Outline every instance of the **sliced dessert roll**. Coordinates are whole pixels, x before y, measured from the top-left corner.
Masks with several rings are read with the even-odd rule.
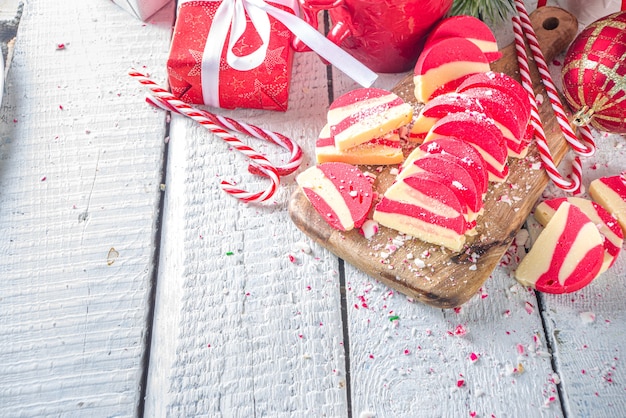
[[[501,132],[493,120],[480,113],[474,112],[461,112],[448,115],[439,120],[430,130],[425,139],[425,143],[436,138],[445,137],[454,137],[470,144],[480,153],[486,163],[486,168],[488,172],[489,180],[495,182],[502,182],[508,177],[507,149]]]
[[[575,206],[567,202],[563,202],[540,234],[530,250],[522,260],[515,272],[516,279],[524,285],[532,287],[542,292],[559,294],[573,292],[581,289],[590,283],[598,274],[603,264],[604,254],[603,240],[598,229],[588,216]]]
[[[589,193],[592,199],[604,207],[609,212],[616,217],[625,235],[626,235],[626,176],[623,172],[622,175],[603,177],[593,180],[590,184],[589,189]]]
[[[490,70],[489,62],[482,51],[474,44],[463,37],[453,37],[439,40],[434,42],[422,51],[415,65],[413,78],[415,86],[414,93],[415,97],[419,102],[426,103],[434,97],[444,93],[454,91],[469,75]]]
[[[343,163],[331,162],[311,167],[301,173],[296,177],[296,181],[303,191],[305,195],[319,214],[327,221],[330,226],[341,231],[348,231],[363,224],[372,205],[373,199],[373,190],[371,181],[355,166]]]
[[[398,178],[405,177],[408,175],[404,170],[405,167],[410,167],[416,159],[420,158],[426,155],[439,154],[446,154],[453,155],[459,159],[455,161],[462,165],[472,176],[476,180],[479,191],[484,195],[487,190],[489,182],[488,173],[486,167],[486,162],[476,148],[469,143],[453,137],[447,137],[443,136],[431,140],[415,148],[407,157],[403,163]]]
[[[497,43],[494,35],[489,26],[477,18],[469,15],[454,16],[444,19],[432,29],[426,41],[424,48],[428,48],[433,43],[441,39],[456,37],[461,37],[470,41],[480,48],[489,62],[493,62],[501,58],[502,54],[499,52]]]
[[[342,151],[385,135],[390,132],[410,123],[413,115],[413,107],[395,94],[386,90],[374,88],[361,88],[349,92],[335,100],[329,108],[327,119],[331,135],[338,150]]]
[[[613,265],[619,254],[624,241],[623,233],[615,217],[614,217],[600,205],[588,199],[576,197],[570,197],[566,198],[557,198],[546,200],[538,204],[534,211],[534,217],[538,222],[544,226],[548,224],[562,203],[567,202],[575,206],[583,212],[598,228],[603,239],[604,253],[604,258],[602,266],[599,273],[603,273],[612,265]]]
[[[453,251],[458,252],[463,248],[467,223],[463,215],[465,205],[459,201],[458,197],[447,185],[442,183],[437,176],[427,172],[420,172],[404,178],[391,185],[381,200],[375,207],[373,219],[382,225],[412,236],[432,244],[443,246]]]
[[[329,125],[325,125],[321,132],[316,144],[315,152],[316,158],[318,164],[329,162],[341,162],[356,165],[384,165],[399,164],[404,160],[404,156],[398,132],[394,131],[387,134],[380,138],[376,138],[361,144],[342,151],[335,146],[334,140],[330,135]]]

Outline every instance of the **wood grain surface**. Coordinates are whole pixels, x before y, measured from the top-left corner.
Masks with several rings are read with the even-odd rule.
[[[154,77],[163,77],[165,72],[159,65],[167,56],[174,9],[165,10],[147,25],[108,1],[86,2],[82,0],[54,1],[26,1],[6,82],[0,120],[0,315],[2,323],[0,330],[0,416],[134,416],[141,405],[151,284],[154,267],[155,226],[161,194],[160,188],[166,117],[145,105],[143,92],[126,74],[132,64],[153,68]],[[15,13],[16,5],[3,9]]]
[[[335,254],[378,280],[407,295],[430,305],[445,308],[450,308],[461,305],[477,292],[495,268],[546,186],[549,180],[544,171],[538,168],[540,159],[534,143],[524,159],[509,159],[510,174],[505,184],[491,184],[485,200],[485,212],[478,220],[476,237],[469,239],[464,252],[454,253],[416,239],[406,240],[401,247],[390,255],[380,256],[387,244],[399,236],[399,232],[383,227],[369,242],[356,230],[345,233],[333,229],[320,217],[301,191],[297,190],[292,196],[289,207],[292,220],[302,231]],[[573,39],[578,29],[576,18],[560,8],[545,7],[532,12],[531,19],[547,62],[566,48]],[[540,106],[540,112],[551,152],[556,163],[560,162],[568,151],[568,147],[561,133],[535,67],[531,64],[531,69],[536,95],[545,98]],[[502,49],[503,57],[491,65],[494,71],[504,72],[519,79],[515,48],[512,44]],[[374,186],[379,193],[383,193],[393,180],[388,168],[367,167],[363,166],[363,170],[378,174]],[[406,101],[414,104],[417,112],[420,106],[413,96],[413,83],[411,74],[392,90]],[[426,268],[419,268],[410,260],[426,253],[430,255],[424,260]]]

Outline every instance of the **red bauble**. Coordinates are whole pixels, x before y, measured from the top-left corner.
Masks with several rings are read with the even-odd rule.
[[[609,15],[594,22],[585,28],[575,39],[568,49],[562,71],[563,92],[568,103],[575,113],[574,123],[581,125],[589,124],[600,130],[620,134],[626,133],[626,10]]]

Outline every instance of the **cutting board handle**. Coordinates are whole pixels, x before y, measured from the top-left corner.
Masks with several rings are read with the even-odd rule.
[[[547,61],[550,61],[568,47],[578,32],[578,22],[575,16],[561,8],[547,6],[535,10],[530,16],[540,47]],[[519,76],[515,46],[514,42],[509,45],[501,49],[503,55],[501,59],[492,64],[493,71],[503,72]],[[532,64],[530,72],[534,71],[533,75],[533,79],[539,82],[538,73]],[[527,48],[528,56],[533,57],[528,48]]]

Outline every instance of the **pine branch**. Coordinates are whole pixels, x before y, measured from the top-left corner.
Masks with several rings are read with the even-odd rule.
[[[513,6],[513,0],[455,0],[449,15],[470,15],[478,18],[484,21],[489,21],[495,23],[505,20],[514,9]]]

